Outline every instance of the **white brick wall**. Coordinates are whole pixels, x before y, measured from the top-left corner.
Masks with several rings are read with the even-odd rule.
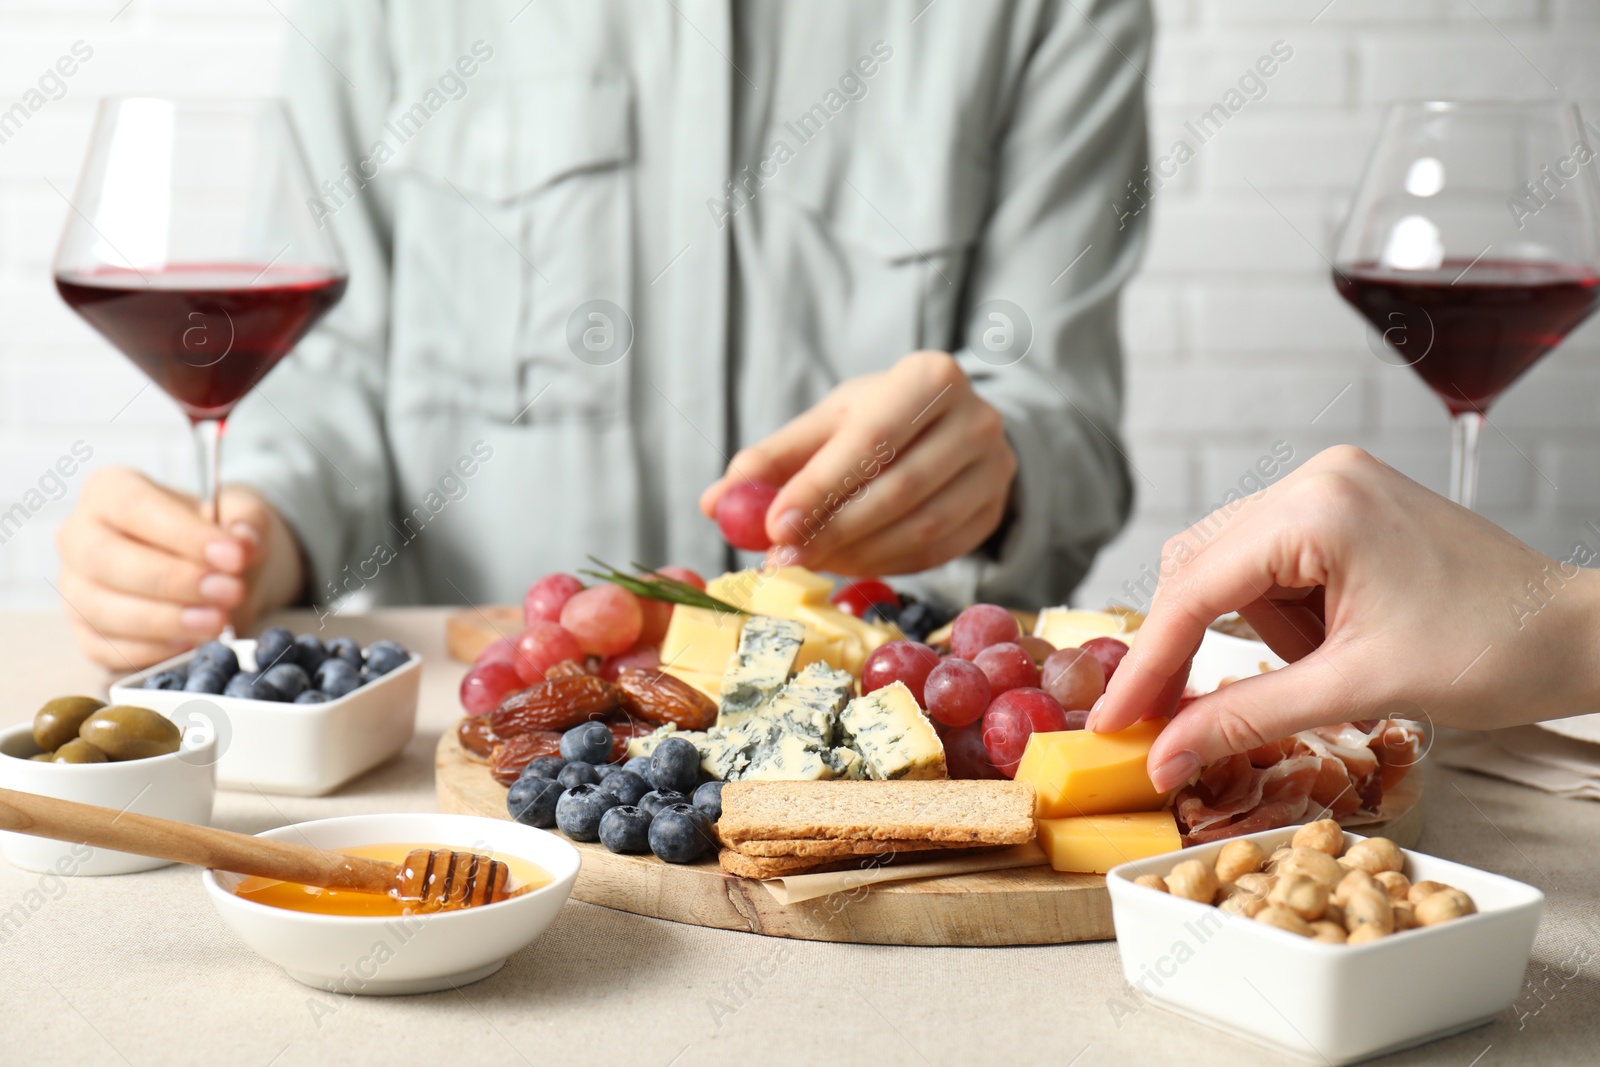
[[[1273,0],[1158,0],[1159,40],[1152,72],[1153,148],[1162,155],[1180,130],[1280,38],[1296,53],[1269,82],[1268,94],[1233,117],[1154,201],[1154,241],[1123,306],[1129,387],[1128,432],[1140,499],[1128,531],[1104,553],[1080,599],[1100,603],[1154,559],[1162,540],[1219,499],[1275,441],[1289,441],[1298,461],[1339,440],[1360,443],[1441,490],[1449,467],[1442,408],[1409,371],[1385,366],[1370,353],[1356,318],[1334,295],[1324,261],[1386,102],[1419,97],[1543,96],[1561,90],[1600,114],[1600,4],[1592,0]],[[253,94],[273,91],[285,24],[264,0],[0,0],[0,108],[7,106],[77,39],[95,49],[62,98],[51,102],[0,149],[0,507],[9,506],[79,438],[95,449],[91,465],[128,462],[176,484],[191,482],[189,441],[177,409],[58,302],[46,271],[67,207],[46,182],[71,190],[97,95],[109,92]],[[1484,440],[1483,511],[1546,551],[1562,551],[1600,508],[1600,330],[1592,323],[1505,397]],[[50,605],[54,529],[70,507],[81,473],[66,498],[49,504],[0,550],[0,606]]]

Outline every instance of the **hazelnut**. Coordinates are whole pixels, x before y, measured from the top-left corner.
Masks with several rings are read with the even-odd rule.
[[[1429,895],[1414,906],[1415,918],[1419,925],[1430,926],[1475,913],[1474,901],[1467,894],[1455,888],[1448,887]]]
[[[1242,891],[1255,896],[1264,897],[1270,892],[1275,880],[1270,876],[1260,872],[1252,872],[1238,877],[1235,881],[1235,885]]]
[[[1324,914],[1328,898],[1328,887],[1302,874],[1289,874],[1281,878],[1273,888],[1267,898],[1269,905],[1286,908],[1308,921],[1320,918]]]
[[[1402,871],[1404,866],[1404,856],[1400,849],[1391,841],[1385,838],[1371,838],[1359,841],[1352,845],[1343,858],[1351,866],[1375,875],[1381,871]]]
[[[1167,889],[1172,895],[1210,905],[1216,896],[1219,887],[1217,879],[1212,869],[1199,860],[1186,860],[1176,865],[1166,876]]]
[[[1411,929],[1419,925],[1416,919],[1414,906],[1405,900],[1392,901],[1393,919],[1393,927],[1395,932]]]
[[[1358,927],[1350,933],[1346,939],[1346,944],[1360,944],[1380,939],[1388,935],[1379,927],[1372,924],[1366,924]]]
[[[1343,929],[1346,925],[1344,913],[1341,906],[1330,899],[1325,908],[1322,920],[1338,924]]]
[[[1253,917],[1267,906],[1265,898],[1245,892],[1238,891],[1224,897],[1218,906],[1224,912],[1245,917]]]
[[[1255,841],[1247,840],[1233,840],[1226,843],[1219,852],[1216,860],[1215,869],[1216,876],[1220,882],[1236,882],[1240,876],[1260,871],[1266,860],[1265,853]]]
[[[1451,888],[1447,884],[1432,880],[1424,880],[1412,884],[1407,894],[1408,901],[1414,905],[1420,903],[1422,899],[1439,891]]]
[[[1374,926],[1383,934],[1391,933],[1394,928],[1394,918],[1392,906],[1387,894],[1380,889],[1363,887],[1352,891],[1342,904],[1347,927],[1353,937],[1363,926]]]
[[[1255,921],[1261,922],[1306,937],[1311,937],[1313,932],[1310,925],[1296,913],[1286,908],[1269,905],[1258,912],[1254,917]]]
[[[1397,871],[1384,870],[1379,872],[1372,876],[1375,882],[1381,886],[1394,901],[1407,901],[1411,882],[1402,874]]]
[[[1302,874],[1321,884],[1331,888],[1338,883],[1343,873],[1335,859],[1324,851],[1307,847],[1296,847],[1274,872],[1281,877],[1291,874]]]
[[[1343,943],[1348,939],[1343,926],[1337,923],[1325,920],[1312,922],[1312,940],[1334,943]]]
[[[1167,882],[1160,876],[1153,874],[1141,875],[1134,879],[1134,884],[1143,886],[1157,890],[1161,892],[1168,892]]]
[[[1332,896],[1336,903],[1343,906],[1353,892],[1363,889],[1386,892],[1375,880],[1372,876],[1363,870],[1353,869],[1344,874],[1334,888]]]
[[[1342,829],[1336,821],[1331,819],[1323,819],[1302,826],[1295,833],[1292,839],[1292,845],[1296,848],[1304,847],[1319,850],[1335,858],[1344,851],[1344,837]]]

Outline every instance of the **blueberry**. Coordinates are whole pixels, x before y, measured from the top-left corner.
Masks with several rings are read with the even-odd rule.
[[[292,700],[311,687],[310,679],[304,669],[294,662],[282,662],[262,673],[261,678],[280,692],[285,700]]]
[[[918,641],[924,641],[929,634],[945,625],[953,618],[953,614],[928,602],[915,602],[904,605],[900,613],[898,624],[908,638]]]
[[[294,698],[293,703],[298,704],[317,704],[329,702],[330,698],[326,693],[315,689],[307,689]]]
[[[200,646],[196,652],[190,668],[197,667],[203,663],[212,665],[226,678],[238,672],[240,668],[237,656],[233,649],[219,641],[210,641]]]
[[[651,815],[639,807],[623,804],[605,811],[599,822],[599,839],[606,848],[615,853],[644,853],[650,851],[649,832],[653,819]]]
[[[359,645],[352,639],[348,637],[337,637],[328,641],[325,646],[328,655],[343,660],[358,672],[363,665],[363,656]]]
[[[333,699],[338,699],[357,689],[361,684],[358,671],[342,658],[330,658],[322,664],[315,675],[315,687],[325,692]]]
[[[676,804],[684,803],[687,799],[683,794],[672,791],[665,791],[653,790],[644,794],[638,801],[638,805],[654,816],[667,807]]]
[[[222,694],[229,679],[220,669],[210,662],[196,664],[190,671],[184,690],[191,693]]]
[[[599,781],[602,783],[611,775],[622,769],[620,764],[610,763],[601,763],[595,765],[595,771]]]
[[[514,820],[525,825],[546,829],[556,825],[556,812],[558,803],[565,791],[551,779],[529,775],[526,770],[509,789],[507,797],[507,810]]]
[[[674,804],[657,812],[649,827],[648,840],[651,851],[659,858],[670,863],[691,863],[707,852],[713,845],[709,821],[703,811],[689,804]]]
[[[618,799],[593,784],[581,784],[564,792],[556,803],[555,818],[557,827],[570,838],[580,841],[593,841],[597,839],[599,822],[607,810],[618,806]]]
[[[293,641],[296,647],[295,660],[309,675],[314,675],[316,671],[327,658],[329,654],[322,642],[315,634],[302,634]]]
[[[670,737],[661,742],[652,753],[649,780],[655,789],[687,794],[694,789],[699,780],[700,770],[700,755],[691,743],[680,738]]]
[[[561,737],[560,754],[569,760],[578,760],[591,764],[597,764],[607,762],[615,740],[610,731],[602,722],[587,722],[567,730]]]
[[[255,660],[258,672],[263,671],[280,663],[296,663],[296,651],[294,635],[285,627],[275,627],[264,631],[258,636],[255,653]]]
[[[157,673],[147,678],[144,682],[142,688],[150,690],[158,690],[181,691],[185,688],[187,677],[187,671],[182,668],[171,668]]]
[[[696,788],[692,798],[693,805],[703,811],[712,822],[719,821],[722,809],[721,793],[725,783],[718,781],[710,781],[702,784]]]
[[[255,700],[281,702],[286,698],[274,685],[257,673],[241,672],[232,677],[227,684],[223,695]]]
[[[901,607],[893,602],[887,601],[871,603],[865,611],[863,617],[865,621],[877,623],[898,623],[901,611]]]
[[[637,775],[624,769],[619,769],[601,780],[600,787],[618,798],[623,805],[637,805],[650,790],[649,784]]]
[[[536,758],[530,762],[522,772],[523,776],[531,776],[555,780],[566,765],[566,761],[558,757],[546,756]]]
[[[401,645],[389,640],[380,640],[372,644],[366,651],[365,663],[374,677],[384,675],[405,665],[410,660],[410,655]]]
[[[629,771],[647,782],[649,781],[650,757],[646,756],[637,756],[629,759],[622,765],[622,769]]]
[[[569,760],[556,776],[556,780],[565,788],[569,790],[581,785],[598,785],[600,780],[592,764],[584,761]]]

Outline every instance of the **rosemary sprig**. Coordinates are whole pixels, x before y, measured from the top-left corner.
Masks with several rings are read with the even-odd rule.
[[[743,610],[712,596],[690,584],[667,577],[637,563],[631,564],[639,575],[629,575],[592,556],[587,557],[602,570],[581,569],[580,574],[619,585],[640,597],[725,613],[749,614]]]

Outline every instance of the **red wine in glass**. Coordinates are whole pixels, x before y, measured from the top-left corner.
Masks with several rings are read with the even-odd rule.
[[[1335,289],[1393,343],[1396,330],[1404,331],[1404,343],[1394,346],[1455,415],[1484,411],[1513,382],[1591,314],[1600,300],[1600,274],[1588,265],[1487,259],[1472,261],[1447,257],[1436,269],[1398,270],[1367,261],[1334,272]]]
[[[346,276],[321,268],[223,264],[168,265],[139,272],[127,268],[103,267],[84,272],[64,271],[56,276],[56,286],[64,301],[139,366],[195,420],[225,420],[237,402],[290,351],[312,325],[341,298],[348,282]]]

